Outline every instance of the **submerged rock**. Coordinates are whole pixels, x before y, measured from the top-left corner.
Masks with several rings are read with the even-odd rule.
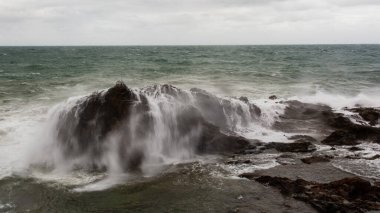
[[[246,176],[242,176],[279,189],[283,194],[308,203],[313,207],[320,212],[365,212],[371,210],[380,210],[380,187],[375,184],[373,185],[367,181],[357,177],[344,179],[328,183],[321,183],[306,181],[301,179],[293,180],[281,177],[263,176],[257,177],[250,175]]]

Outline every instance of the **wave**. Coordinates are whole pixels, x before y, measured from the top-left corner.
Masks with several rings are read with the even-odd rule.
[[[378,97],[379,92],[377,89],[372,92],[368,92],[366,93],[362,92],[358,94],[354,95],[346,95],[330,93],[318,90],[313,95],[295,96],[288,98],[291,100],[296,100],[307,103],[322,104],[329,106],[337,110],[344,108],[363,107],[376,107],[380,106],[380,100]]]

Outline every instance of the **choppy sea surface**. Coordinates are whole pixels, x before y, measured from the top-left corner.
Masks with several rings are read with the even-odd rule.
[[[208,156],[187,161],[179,161],[163,167],[158,173],[142,175],[124,174],[110,175],[106,173],[88,173],[81,171],[69,173],[58,171],[49,173],[27,166],[30,158],[52,154],[36,146],[43,132],[49,131],[47,125],[50,121],[52,109],[70,99],[83,96],[113,86],[116,81],[124,81],[127,86],[134,88],[140,88],[156,84],[170,84],[184,90],[196,87],[207,91],[220,97],[236,97],[245,96],[260,107],[265,112],[269,120],[282,111],[283,107],[267,101],[270,95],[275,95],[282,100],[300,100],[305,102],[327,104],[337,111],[344,107],[365,106],[380,106],[380,45],[301,45],[299,46],[155,46],[69,47],[0,47],[0,212],[38,211],[47,212],[55,212],[65,208],[70,212],[124,210],[145,212],[160,211],[178,212],[189,211],[197,212],[222,211],[244,202],[245,194],[249,194],[251,184],[235,178],[234,172],[240,168],[227,169],[218,165],[217,156]],[[258,156],[256,167],[243,169],[247,171],[277,166],[270,157]],[[266,130],[264,140],[271,141],[282,140],[277,134],[270,135]],[[369,165],[373,171],[371,177],[379,178],[379,165]],[[352,168],[358,173],[362,164],[342,165],[345,170]],[[261,132],[246,132],[246,135],[259,136]],[[378,151],[377,146],[370,151]]]

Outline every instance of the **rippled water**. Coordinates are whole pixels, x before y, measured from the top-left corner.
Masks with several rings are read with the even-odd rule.
[[[36,127],[43,131],[42,125],[49,119],[48,112],[56,105],[71,97],[86,95],[94,91],[110,87],[118,80],[123,80],[129,87],[142,87],[155,84],[171,84],[186,90],[196,86],[219,96],[246,96],[257,104],[266,114],[268,122],[280,111],[282,106],[266,101],[268,96],[275,94],[280,97],[327,104],[338,110],[342,107],[359,105],[368,106],[380,106],[380,45],[306,45],[304,46],[227,46],[115,47],[0,47],[0,211],[56,211],[65,207],[72,211],[103,211],[124,209],[134,211],[189,211],[225,210],[244,203],[240,196],[245,197],[253,186],[242,180],[227,178],[242,171],[250,171],[256,168],[229,168],[212,164],[189,163],[169,166],[164,172],[152,177],[138,176],[134,177],[120,177],[122,185],[109,189],[106,181],[96,185],[98,192],[72,192],[80,186],[103,179],[108,174],[84,174],[79,171],[72,175],[52,175],[30,171],[30,168],[23,168],[26,154],[34,147],[31,139],[36,135]],[[264,132],[245,132],[253,137],[265,136],[269,140],[280,140],[282,135],[269,135]],[[263,159],[262,164],[258,163],[257,168],[264,168],[277,165],[270,160]],[[378,169],[375,164],[371,169]],[[357,173],[362,172],[358,166]],[[345,168],[352,165],[341,165]]]

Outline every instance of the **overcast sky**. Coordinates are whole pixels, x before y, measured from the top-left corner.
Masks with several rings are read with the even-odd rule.
[[[380,0],[0,0],[0,45],[152,45],[179,44],[183,45],[196,44],[307,44],[330,43],[380,43]]]

